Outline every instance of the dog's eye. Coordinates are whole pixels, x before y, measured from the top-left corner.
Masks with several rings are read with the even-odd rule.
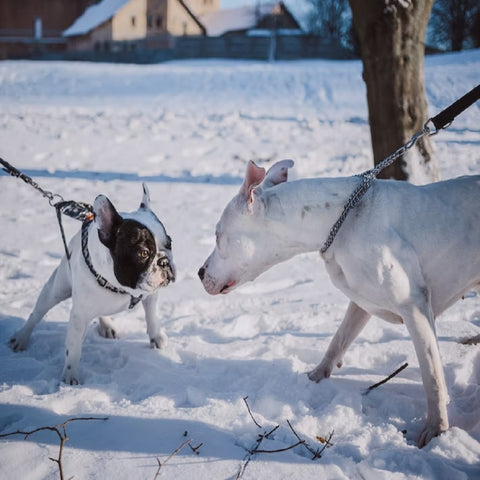
[[[149,251],[145,249],[144,249],[140,251],[139,254],[142,259],[145,259],[149,257]]]

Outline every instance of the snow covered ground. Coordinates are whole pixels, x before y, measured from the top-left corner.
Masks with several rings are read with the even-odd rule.
[[[187,439],[200,446],[198,456],[187,446],[161,467],[159,479],[235,479],[258,434],[280,425],[270,439],[263,439],[260,449],[275,450],[297,443],[286,421],[315,449],[323,446],[318,440],[333,431],[332,446],[313,462],[303,445],[281,453],[255,454],[243,473],[243,479],[480,479],[480,347],[459,345],[458,339],[480,333],[480,302],[473,294],[447,311],[438,321],[439,341],[451,400],[449,411],[452,428],[420,451],[413,443],[425,419],[426,403],[414,350],[405,328],[373,319],[347,353],[343,368],[321,384],[310,383],[305,374],[319,362],[346,309],[347,299],[331,285],[318,254],[302,255],[270,270],[254,282],[226,296],[209,297],[195,274],[214,245],[214,227],[227,201],[237,192],[249,158],[265,166],[285,157],[296,161],[291,177],[354,175],[372,166],[370,142],[361,62],[308,61],[270,64],[253,62],[189,61],[146,66],[6,61],[0,63],[0,156],[25,171],[48,190],[79,201],[92,202],[97,194],[105,193],[121,211],[135,210],[141,198],[141,180],[149,185],[153,207],[171,235],[179,280],[162,292],[159,307],[170,341],[165,351],[150,350],[141,308],[116,316],[120,340],[101,339],[92,323],[83,346],[80,387],[60,384],[69,300],[52,310],[34,332],[28,350],[14,354],[6,344],[30,312],[40,289],[61,258],[63,249],[53,209],[36,191],[19,181],[0,174],[0,433],[57,425],[72,417],[108,417],[107,421],[71,422],[62,461],[67,479],[154,479],[159,464]],[[48,458],[58,456],[58,438],[54,432],[42,431],[25,440],[20,436],[0,440],[0,476],[4,479],[58,479],[57,465]],[[479,50],[427,58],[426,81],[430,112],[434,114],[479,83],[480,57]],[[433,140],[443,178],[480,172],[480,111],[478,103]],[[410,366],[383,386],[364,396],[366,388],[389,374],[406,361]],[[64,219],[69,237],[80,227],[76,220]],[[255,426],[242,399],[247,396],[252,413],[263,428]]]

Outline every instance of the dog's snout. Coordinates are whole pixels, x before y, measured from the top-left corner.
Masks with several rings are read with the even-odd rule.
[[[198,272],[199,279],[203,281],[205,273],[205,268],[203,267],[201,267]]]
[[[162,257],[158,259],[157,264],[160,267],[164,274],[166,278],[167,283],[174,282],[175,282],[175,272],[173,267],[169,260],[166,256],[162,256]]]

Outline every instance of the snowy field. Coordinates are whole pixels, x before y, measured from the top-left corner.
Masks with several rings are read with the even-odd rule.
[[[270,450],[282,449],[298,442],[286,420],[314,450],[323,446],[319,438],[333,433],[332,445],[315,461],[302,445],[285,452],[253,454],[243,473],[243,479],[408,479],[480,479],[480,346],[463,346],[457,340],[480,333],[480,300],[472,294],[446,312],[438,321],[439,340],[450,397],[450,429],[420,451],[414,444],[426,416],[426,403],[415,353],[405,328],[372,319],[346,355],[344,367],[318,385],[308,381],[306,373],[320,361],[344,314],[348,300],[331,285],[318,253],[303,255],[276,267],[228,296],[210,297],[195,274],[214,246],[214,227],[226,203],[238,190],[249,158],[267,167],[274,161],[289,157],[296,161],[290,178],[353,175],[370,167],[372,160],[361,62],[308,61],[270,64],[253,62],[189,61],[147,66],[6,61],[0,63],[0,156],[23,170],[46,188],[66,198],[92,203],[98,193],[105,193],[121,211],[135,210],[141,200],[141,181],[148,183],[154,209],[172,237],[178,281],[162,291],[158,307],[170,341],[165,351],[150,350],[141,306],[114,318],[121,338],[110,341],[99,336],[93,322],[83,345],[79,387],[60,384],[69,300],[52,310],[35,331],[27,351],[13,354],[6,343],[31,311],[40,289],[64,253],[53,208],[37,192],[18,180],[0,175],[0,433],[57,425],[73,417],[108,417],[107,421],[76,421],[67,426],[68,439],[62,457],[66,479],[154,479],[161,462],[190,438],[199,455],[187,446],[161,467],[158,479],[235,479],[259,434],[280,426],[259,448]],[[9,479],[58,479],[58,467],[48,457],[57,457],[59,442],[55,432],[41,431],[24,440],[21,435],[0,440],[0,478]],[[480,171],[480,107],[478,103],[432,140],[443,179]],[[430,113],[437,113],[479,82],[480,54],[479,50],[426,59],[426,82]],[[365,395],[368,386],[384,378],[405,362],[410,365],[387,384]],[[80,226],[68,217],[63,221],[70,237]],[[253,414],[262,429],[254,424],[243,399],[246,395]]]

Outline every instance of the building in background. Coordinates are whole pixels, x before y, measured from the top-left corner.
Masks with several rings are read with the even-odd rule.
[[[304,33],[298,21],[283,2],[278,2],[264,1],[253,5],[224,10],[219,10],[207,13],[201,16],[200,20],[204,25],[207,31],[208,36],[234,35],[247,34],[253,30],[264,30],[281,32],[294,30],[298,33]]]
[[[103,0],[89,7],[64,33],[68,43],[68,49],[72,51],[114,51],[142,49],[169,48],[170,44],[170,37],[189,35],[201,36],[206,34],[205,28],[199,20],[198,16],[220,9],[220,0]]]
[[[66,50],[66,41],[62,33],[75,19],[79,17],[92,2],[91,0],[0,0],[0,59],[26,57],[50,51],[60,52]]]
[[[35,58],[65,60],[110,61],[142,63],[152,63],[171,59],[188,58],[235,58],[268,60],[304,58],[349,58],[351,52],[324,42],[322,38],[308,33],[298,7],[303,2],[259,0],[252,5],[225,10],[220,9],[220,0],[0,0],[0,58]]]

